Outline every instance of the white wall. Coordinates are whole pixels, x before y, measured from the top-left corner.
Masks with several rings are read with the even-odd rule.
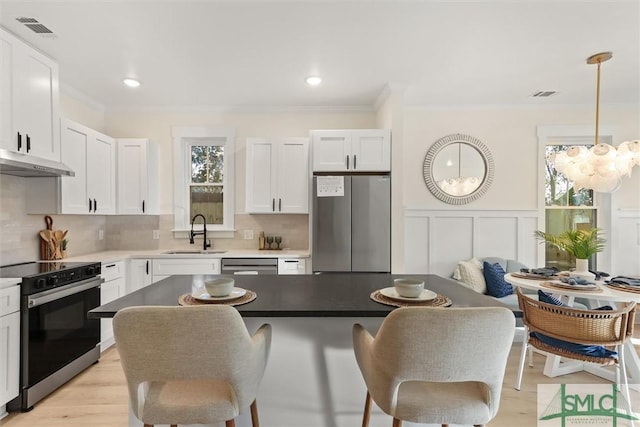
[[[538,181],[539,165],[536,130],[538,125],[593,125],[593,107],[533,108],[497,108],[454,110],[409,109],[405,111],[403,157],[404,209],[439,210],[442,216],[463,211],[526,210],[543,212],[544,206],[538,206]],[[454,133],[468,134],[480,139],[492,153],[495,161],[495,176],[493,184],[484,196],[470,204],[459,206],[447,205],[431,195],[424,182],[422,174],[423,161],[429,147],[439,138]],[[625,260],[624,266],[614,261],[609,267],[615,268],[614,274],[640,274],[640,170],[637,166],[631,178],[626,178],[619,191],[611,195],[611,232],[608,243],[611,247],[613,260],[618,256]],[[614,129],[615,135],[614,146],[625,140],[640,137],[640,106],[602,106],[601,125]],[[404,232],[405,236],[415,236],[420,232],[408,225]],[[429,256],[425,249],[424,253],[413,253],[410,257],[414,260]],[[416,250],[416,242],[405,242],[405,251]],[[446,247],[431,247],[432,251],[452,251]],[[622,230],[630,230],[633,234],[633,240]],[[466,259],[468,254],[460,254],[459,259]],[[451,259],[451,254],[442,256],[447,259]]]

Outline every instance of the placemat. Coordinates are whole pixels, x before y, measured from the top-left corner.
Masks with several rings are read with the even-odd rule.
[[[603,291],[600,287],[590,288],[586,288],[574,286],[568,284],[560,283],[544,282],[539,285],[545,288],[559,290],[567,290],[572,291],[589,292],[598,293]]]
[[[381,294],[379,290],[377,290],[370,294],[370,298],[375,301],[379,303],[391,306],[402,307],[418,306],[435,307],[446,307],[451,305],[452,301],[446,296],[439,294],[432,300],[411,302],[412,301],[401,301],[390,298],[385,296]]]
[[[514,273],[510,273],[513,277],[525,279],[536,280],[551,280],[558,279],[558,276],[554,275],[555,276],[547,276],[539,275],[531,273],[522,273],[512,272]]]
[[[254,291],[246,290],[246,293],[242,296],[236,299],[223,301],[203,301],[195,299],[190,293],[184,294],[179,297],[178,300],[179,305],[183,306],[192,305],[208,305],[212,304],[217,305],[223,304],[227,305],[234,306],[245,304],[250,302],[256,299],[257,295]]]
[[[608,283],[604,285],[614,290],[632,293],[636,293],[640,294],[640,286],[629,286],[622,284],[612,283]]]

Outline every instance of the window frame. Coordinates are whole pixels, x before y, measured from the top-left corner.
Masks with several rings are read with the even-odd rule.
[[[551,145],[594,145],[594,129],[592,125],[537,125],[538,149],[538,190],[537,194],[538,218],[539,230],[546,230],[546,209],[573,209],[571,206],[546,207],[545,194],[545,164],[546,146]],[[578,209],[594,209],[596,213],[596,226],[603,230],[603,234],[608,236],[604,251],[596,254],[598,270],[609,271],[611,264],[611,227],[610,220],[612,216],[610,194],[593,192],[593,205],[589,207],[574,207]],[[616,139],[612,128],[608,126],[600,126],[599,142],[610,144]],[[541,244],[538,248],[537,258],[542,266],[545,261],[545,245]]]
[[[183,233],[185,238],[191,227],[191,218],[189,198],[189,189],[191,182],[191,156],[190,147],[194,145],[219,145],[224,146],[224,157],[223,180],[222,184],[224,193],[224,224],[207,224],[207,231],[211,230],[216,237],[233,237],[235,229],[235,138],[236,134],[235,129],[229,128],[197,126],[172,126],[173,146],[174,210],[174,233],[179,234]]]

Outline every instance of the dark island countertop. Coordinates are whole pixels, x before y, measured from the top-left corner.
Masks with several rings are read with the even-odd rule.
[[[512,308],[488,296],[480,294],[452,280],[435,275],[402,275],[358,273],[333,273],[312,275],[244,275],[234,276],[235,286],[255,291],[258,297],[250,303],[235,306],[243,317],[384,317],[396,307],[380,304],[370,299],[370,294],[376,290],[393,286],[393,279],[403,277],[418,278],[425,281],[425,288],[451,298],[453,307],[501,307]],[[150,305],[171,306],[178,305],[178,298],[182,295],[191,292],[194,276],[186,275],[178,275],[169,277],[89,311],[88,318],[112,318],[118,310],[131,306],[146,306]],[[517,318],[521,316],[520,311],[513,311]]]

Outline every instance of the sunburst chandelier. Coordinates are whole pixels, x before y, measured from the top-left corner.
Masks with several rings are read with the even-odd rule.
[[[612,58],[612,52],[603,52],[591,56],[586,60],[587,64],[597,64],[596,116],[595,121],[595,144],[590,148],[583,146],[573,146],[565,151],[555,153],[551,160],[557,170],[574,183],[575,188],[591,189],[597,192],[612,192],[619,188],[624,175],[630,176],[634,165],[640,165],[640,140],[626,141],[620,144],[617,148],[611,145],[599,142],[599,116],[601,63]]]

